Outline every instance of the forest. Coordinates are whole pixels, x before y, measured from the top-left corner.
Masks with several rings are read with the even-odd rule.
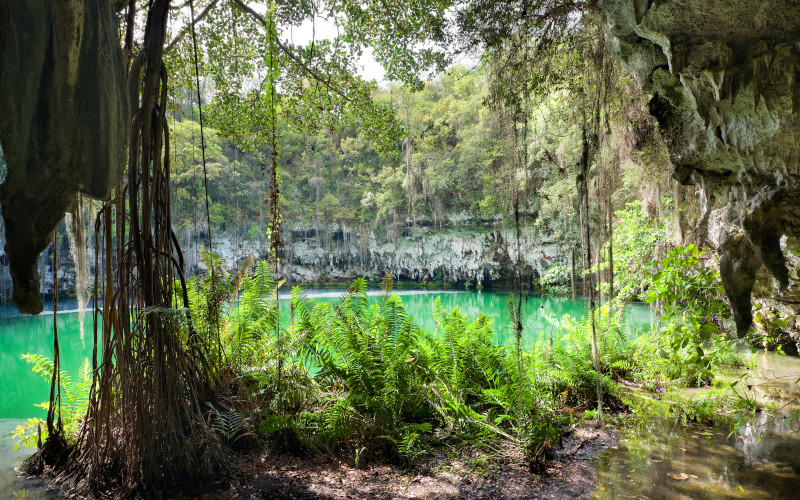
[[[80,0],[68,4],[0,2],[0,197],[3,252],[0,256],[0,379],[0,486],[15,498],[503,498],[796,498],[800,365],[799,133],[800,9],[786,1],[770,0],[755,15],[741,2],[712,6],[699,1],[421,0],[412,1]],[[364,75],[365,59],[382,67],[382,81]]]

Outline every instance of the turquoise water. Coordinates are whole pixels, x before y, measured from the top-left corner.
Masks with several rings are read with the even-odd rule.
[[[20,357],[25,353],[37,353],[53,358],[53,312],[33,317],[19,315],[9,308],[0,312],[0,361],[2,368],[0,375],[0,491],[8,493],[11,498],[50,498],[40,484],[22,480],[13,471],[30,451],[24,450],[14,451],[10,432],[25,419],[32,417],[45,418],[45,410],[34,405],[47,401],[49,394],[49,381],[33,373],[29,364]],[[438,292],[420,291],[399,291],[408,311],[422,327],[431,330],[435,328],[431,313],[436,297],[447,310],[458,306],[470,319],[484,313],[493,319],[498,342],[505,342],[509,336],[509,327],[506,316],[509,293],[453,291]],[[584,317],[587,312],[587,301],[562,298],[531,296],[525,300],[523,317],[526,346],[540,335],[554,335],[558,329],[560,320],[565,314],[574,318]],[[77,373],[84,360],[92,356],[93,342],[92,316],[88,311],[84,319],[84,338],[81,338],[78,313],[73,310],[57,314],[57,325],[63,370],[72,374]],[[650,324],[652,320],[649,308],[641,303],[626,306],[625,322],[631,335]],[[336,301],[343,295],[341,291],[307,292],[309,298],[324,301]],[[382,291],[369,292],[369,300],[373,303],[381,299]],[[288,310],[288,293],[280,295],[283,311]],[[75,306],[65,302],[60,309],[67,309]]]
[[[797,420],[790,427],[781,418],[773,419],[763,415],[729,436],[727,428],[681,428],[654,421],[636,432],[625,434],[619,449],[606,451],[598,460],[598,484],[590,498],[601,500],[616,500],[632,498],[709,498],[762,498],[777,499],[800,498],[795,486],[800,469],[800,443]],[[46,489],[43,481],[21,478],[13,471],[31,451],[14,449],[10,433],[25,418],[35,416],[44,417],[44,411],[34,405],[48,399],[49,383],[35,374],[19,355],[26,352],[52,356],[53,315],[45,313],[37,317],[0,317],[0,360],[3,368],[0,374],[0,498],[50,499],[59,497]],[[402,299],[408,310],[424,328],[434,329],[431,312],[436,297],[447,308],[458,307],[471,318],[484,313],[493,318],[498,342],[505,342],[510,334],[506,317],[508,294],[501,293],[401,291]],[[792,412],[799,408],[800,359],[763,354],[748,378],[753,397],[761,400],[765,398],[786,404]],[[531,296],[524,303],[525,344],[529,344],[540,335],[555,335],[564,314],[578,319],[587,313],[586,301]],[[64,369],[75,373],[85,358],[91,356],[92,344],[91,315],[84,319],[85,339],[81,339],[77,313],[73,311],[58,314],[58,328]],[[624,318],[627,330],[632,336],[653,321],[649,308],[642,304],[628,304]],[[337,301],[343,291],[308,292],[309,299]],[[369,293],[370,302],[380,301],[381,291]]]
[[[28,363],[20,357],[25,353],[37,353],[53,358],[53,313],[44,313],[37,316],[19,316],[0,318],[0,362],[3,368],[0,377],[0,419],[19,419],[45,415],[44,410],[34,406],[47,400],[49,395],[49,382],[32,372]],[[508,341],[510,330],[506,314],[509,294],[493,292],[459,292],[399,291],[400,295],[408,311],[423,328],[433,331],[435,327],[431,312],[437,298],[446,309],[457,307],[470,318],[485,314],[493,319],[498,343]],[[550,336],[556,334],[563,315],[581,319],[587,312],[587,301],[553,297],[530,296],[523,302],[524,342],[527,346],[540,335]],[[84,360],[91,357],[93,345],[92,315],[87,312],[84,319],[84,338],[81,338],[77,311],[59,313],[57,317],[62,367],[68,374],[77,373]],[[632,336],[653,321],[649,308],[642,304],[629,304],[626,308],[625,325]],[[308,298],[323,301],[337,301],[344,291],[308,292]],[[369,300],[373,303],[381,299],[382,291],[369,292]],[[284,311],[288,310],[288,294],[282,294],[281,300]]]
[[[31,371],[29,364],[21,358],[22,354],[27,353],[44,355],[52,359],[53,353],[53,313],[44,313],[37,316],[26,316],[7,318],[0,318],[0,362],[2,369],[0,376],[0,418],[26,418],[34,416],[43,417],[45,411],[33,405],[49,400],[49,382]],[[84,320],[85,339],[81,339],[77,312],[58,314],[57,321],[62,370],[68,373],[77,373],[84,360],[92,355],[93,339],[92,316],[86,313]]]
[[[407,310],[422,328],[433,332],[436,327],[432,314],[434,301],[438,299],[444,308],[448,310],[457,307],[471,319],[483,314],[492,318],[497,342],[502,343],[507,341],[511,332],[511,328],[507,319],[508,301],[511,293],[497,292],[452,291],[398,291]],[[559,328],[565,315],[575,319],[584,318],[588,312],[588,302],[583,299],[572,300],[569,298],[531,295],[523,299],[524,342],[527,347],[538,337],[555,335]],[[624,319],[625,329],[632,336],[647,328],[655,320],[648,305],[640,303],[626,304]],[[308,297],[323,301],[337,301],[342,295],[343,291],[330,291],[321,293],[309,293]],[[379,291],[369,291],[369,303],[376,303],[383,294]]]

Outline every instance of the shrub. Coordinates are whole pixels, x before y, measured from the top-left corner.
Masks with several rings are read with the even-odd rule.
[[[79,373],[75,379],[62,370],[60,374],[61,390],[60,404],[55,409],[56,418],[60,418],[64,433],[64,437],[68,440],[77,438],[82,420],[86,413],[92,381],[92,371],[88,358],[85,358]],[[38,418],[32,418],[27,420],[13,431],[12,436],[18,439],[15,445],[16,450],[21,445],[31,448],[46,441],[47,437],[47,429],[44,421]],[[50,382],[53,372],[53,361],[48,357],[37,354],[23,354],[22,358],[30,364],[33,372]],[[35,405],[46,410],[49,410],[49,402],[45,402]]]
[[[653,263],[653,267],[662,268],[652,276],[652,284],[647,294],[647,301],[660,303],[666,312],[661,318],[662,326],[658,345],[670,360],[670,378],[683,379],[688,385],[704,385],[710,383],[714,375],[713,367],[721,365],[717,358],[731,348],[721,329],[724,321],[730,318],[730,313],[716,267],[700,265],[705,253],[692,245],[672,249],[663,261]]]

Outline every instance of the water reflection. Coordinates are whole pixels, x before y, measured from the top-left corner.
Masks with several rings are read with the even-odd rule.
[[[742,428],[730,433],[730,428],[676,427],[661,421],[653,421],[624,438],[619,449],[610,451],[600,458],[598,469],[598,486],[591,498],[598,499],[714,499],[737,498],[770,499],[800,499],[800,432],[800,422],[787,420],[784,415],[773,416],[762,413]],[[775,401],[785,411],[794,411],[798,394],[797,379],[800,375],[800,359],[765,353],[759,355],[759,366],[744,379],[744,386],[750,386],[751,396],[780,395]]]

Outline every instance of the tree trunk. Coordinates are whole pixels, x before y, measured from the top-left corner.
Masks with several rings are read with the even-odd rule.
[[[608,241],[608,279],[609,287],[608,298],[610,302],[614,297],[614,268],[613,245],[613,213],[611,209],[611,202],[609,198],[608,207],[608,221],[607,225]]]
[[[591,262],[591,236],[588,216],[589,210],[588,200],[589,150],[589,141],[585,116],[582,131],[582,148],[580,186],[582,200],[582,210],[586,215],[583,219],[584,242],[587,262]],[[588,273],[584,280],[589,293],[590,319],[592,335],[592,353],[593,363],[596,374],[597,419],[602,420],[602,389],[599,348],[597,340],[595,309],[595,289],[592,274]]]
[[[570,282],[571,284],[571,288],[572,300],[575,301],[576,297],[576,265],[575,250],[576,249],[572,248],[571,253],[571,278]]]
[[[130,66],[128,85],[131,131],[128,147],[128,186],[117,186],[115,203],[103,210],[106,276],[103,324],[102,369],[95,372],[85,423],[57,481],[79,494],[90,496],[154,496],[166,488],[179,488],[182,483],[217,475],[224,461],[219,440],[204,415],[209,394],[219,371],[212,363],[216,332],[195,332],[190,318],[173,315],[173,283],[177,277],[182,283],[183,307],[189,309],[183,272],[183,257],[171,227],[169,185],[169,130],[166,124],[167,96],[167,74],[162,59],[170,0],[154,0],[148,9],[144,45]],[[112,217],[116,217],[117,250],[113,281],[108,274],[111,263]]]
[[[678,181],[674,181],[673,197],[675,226],[675,235],[674,242],[675,246],[682,246],[684,240],[683,223],[682,216],[679,209],[679,202],[681,191],[680,185]]]

